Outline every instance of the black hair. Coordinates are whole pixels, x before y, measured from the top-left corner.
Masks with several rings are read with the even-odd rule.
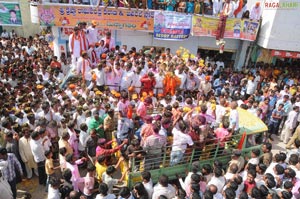
[[[275,165],[275,169],[278,175],[282,175],[284,173],[284,169],[280,164],[276,164],[278,165]]]
[[[213,199],[213,194],[210,190],[206,190],[203,195],[203,199]]]
[[[285,161],[287,157],[286,153],[281,152],[279,153],[280,159],[283,163]]]
[[[252,175],[254,179],[255,177],[256,179],[256,171],[251,169],[252,170],[248,170],[248,174]]]
[[[67,162],[71,163],[73,158],[73,153],[69,153],[71,154],[67,154],[65,158]]]
[[[109,188],[108,190],[108,187],[106,183],[100,183],[99,186],[98,191],[99,189],[99,194],[104,195],[102,196],[106,196],[108,192]]]
[[[95,171],[96,169],[96,167],[91,163],[89,163],[87,167],[87,172]]]
[[[66,168],[62,173],[62,175],[63,179],[69,182],[72,176],[72,173],[70,169]]]
[[[238,184],[237,182],[233,180],[234,181],[230,181],[230,183],[229,187],[235,191],[237,190],[239,185]]]
[[[39,136],[39,132],[38,131],[34,131],[33,133],[32,131],[31,138],[33,139],[35,139]]]
[[[253,149],[252,152],[257,158],[260,154],[260,150],[258,149]]]
[[[160,199],[167,199],[169,198],[164,195],[161,195],[157,198]]]
[[[250,196],[253,198],[261,198],[262,196],[261,192],[257,187],[253,187],[253,189],[251,191]]]
[[[65,155],[67,151],[65,147],[61,147],[63,148],[59,148],[59,154],[64,155]]]
[[[147,171],[143,171],[141,174],[142,178],[148,182],[149,180],[150,182],[151,177],[151,173]]]
[[[55,177],[51,177],[49,180],[49,184],[53,187],[58,187],[60,185],[60,181],[56,178]]]
[[[100,165],[102,163],[106,160],[105,156],[102,155],[101,157],[101,155],[97,157],[97,161]]]
[[[129,188],[127,187],[122,187],[120,190],[119,195],[123,198],[128,198],[129,197],[131,193]]]
[[[294,165],[295,165],[299,162],[299,158],[297,154],[292,154],[289,159],[289,164]]]
[[[194,173],[191,175],[191,179],[194,183],[199,184],[201,179],[200,180],[200,176],[197,174]]]
[[[164,186],[162,187],[167,187],[168,185],[168,180],[169,182],[168,176],[167,176],[163,174],[163,176],[162,174],[159,178],[159,181],[160,185]]]
[[[287,173],[287,177],[292,178],[296,177],[296,172],[291,168],[287,168],[288,172]]]
[[[222,176],[223,172],[223,170],[221,168],[217,167],[214,169],[214,173],[215,177],[219,177]]]
[[[225,199],[235,199],[236,195],[235,191],[231,188],[227,188],[225,191]]]
[[[298,139],[297,138],[294,142],[294,145],[297,147],[295,148],[299,148],[300,146],[300,140]]]
[[[261,171],[262,169],[263,174],[267,169],[267,166],[265,164],[261,163],[256,166],[258,166]]]
[[[272,144],[268,142],[266,142],[262,144],[265,145],[267,150],[270,151],[272,150]]]
[[[48,150],[44,152],[44,154],[47,158],[52,152],[50,150]]]
[[[211,173],[212,172],[212,168],[210,164],[204,164],[202,168],[204,169],[209,173]]]
[[[106,173],[109,175],[113,174],[116,170],[117,169],[113,166],[108,166],[106,170]]]
[[[282,191],[281,194],[282,194],[282,198],[285,199],[291,199],[293,197],[292,193],[291,193],[287,191]]]
[[[239,199],[248,199],[249,198],[247,193],[243,191],[243,192],[240,193]]]
[[[291,181],[286,181],[284,184],[284,189],[288,189],[293,188],[294,185],[293,184]]]
[[[144,186],[142,182],[138,182],[134,185],[134,189],[138,192],[137,193],[139,196],[144,198],[144,199],[148,198],[148,193]]]
[[[265,185],[261,185],[259,188],[259,190],[260,190],[263,197],[265,197],[269,194],[269,190],[268,189]]]

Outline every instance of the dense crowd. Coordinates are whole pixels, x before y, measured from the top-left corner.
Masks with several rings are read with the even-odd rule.
[[[45,186],[49,199],[64,198],[99,198],[114,199],[115,184],[121,187],[117,194],[119,198],[156,199],[189,198],[193,199],[276,198],[299,198],[300,176],[300,129],[298,116],[300,99],[299,74],[294,69],[298,62],[276,66],[260,63],[238,72],[227,66],[219,55],[209,59],[200,54],[193,58],[183,58],[182,53],[179,49],[173,54],[171,49],[160,50],[155,48],[138,50],[134,47],[128,50],[126,45],[117,47],[109,31],[104,38],[98,39],[96,25],[93,21],[89,27],[84,23],[78,24],[69,38],[70,57],[63,52],[59,59],[55,56],[47,41],[51,34],[41,35],[25,38],[9,33],[0,39],[0,67],[1,75],[0,88],[1,118],[0,163],[1,173],[0,188],[1,198],[16,198],[16,184],[23,178],[30,180],[34,175],[38,176],[39,184]],[[188,150],[196,147],[201,152],[208,140],[217,140],[221,149],[224,143],[239,132],[239,106],[265,121],[269,128],[261,148],[252,150],[250,157],[242,155],[240,150],[232,150],[231,160],[227,166],[216,160],[213,165],[205,164],[199,169],[199,161],[195,161],[190,172],[185,176],[178,176],[178,181],[169,181],[168,176],[162,174],[154,186],[151,177],[151,170],[164,166],[172,166],[180,164],[184,161]],[[275,135],[279,135],[283,142],[287,144],[288,151],[272,155],[272,141]],[[142,181],[137,183],[130,189],[126,186],[127,172],[142,171]],[[163,152],[169,146],[169,165],[161,165]]]

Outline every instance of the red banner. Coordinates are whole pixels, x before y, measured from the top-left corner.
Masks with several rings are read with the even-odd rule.
[[[284,51],[276,50],[272,50],[271,53],[272,56],[275,56],[285,58],[291,58],[300,59],[300,52],[294,52]]]

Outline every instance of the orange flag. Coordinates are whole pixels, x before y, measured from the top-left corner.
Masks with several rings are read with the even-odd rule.
[[[246,136],[246,132],[244,132],[241,138],[237,147],[237,149],[242,150],[243,146]]]

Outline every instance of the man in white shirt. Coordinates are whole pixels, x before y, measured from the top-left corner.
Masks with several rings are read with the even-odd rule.
[[[95,44],[98,40],[98,29],[96,28],[97,24],[98,23],[94,20],[92,20],[91,24],[92,25],[88,27],[87,30],[86,36],[88,41],[89,45],[95,45]]]
[[[96,77],[96,85],[99,90],[102,91],[104,90],[105,80],[105,73],[103,67],[104,64],[100,63],[96,66],[98,67],[92,70],[95,73]]]
[[[221,0],[213,0],[213,14],[214,16],[218,16],[220,13],[222,9],[223,1]]]
[[[184,71],[184,67],[181,67],[176,70],[175,71],[175,75],[180,78],[181,82],[180,87],[178,88],[183,89],[184,89],[187,78],[187,75]]]
[[[231,109],[229,119],[230,124],[229,128],[232,129],[232,132],[237,133],[238,133],[239,127],[239,114],[237,110],[238,105],[236,101],[233,101],[231,104]]]
[[[42,185],[46,185],[46,181],[47,177],[45,170],[45,162],[46,158],[44,154],[44,148],[41,141],[40,136],[38,131],[34,131],[31,135],[30,145],[31,149],[34,159],[37,164],[38,168],[39,180],[39,184]]]
[[[261,14],[261,9],[260,2],[256,2],[255,5],[253,5],[250,11],[250,20],[258,20],[256,21],[260,20]]]
[[[134,74],[134,72],[132,70],[132,63],[125,63],[125,70],[123,70],[120,86],[121,86],[121,90],[123,90],[127,91],[130,86],[131,86]]]
[[[214,170],[214,175],[208,183],[207,186],[211,185],[215,185],[217,188],[217,192],[221,193],[223,189],[223,188],[225,185],[225,178],[222,174],[223,172],[221,168],[216,167]]]
[[[188,134],[184,133],[186,131],[187,127],[187,126],[182,119],[175,125],[178,125],[178,130],[176,127],[172,129],[173,139],[174,137],[173,142],[172,148],[171,155],[170,165],[173,166],[179,163],[182,159],[188,144],[190,146],[192,146],[194,143],[190,136]]]
[[[168,176],[164,175],[161,175],[159,178],[159,182],[154,186],[152,199],[157,199],[161,196],[159,195],[163,195],[169,199],[171,199],[175,197],[176,193],[176,191],[174,187],[168,183]]]
[[[296,128],[298,116],[299,114],[299,108],[298,106],[294,106],[292,111],[290,112],[289,113],[286,122],[284,124],[283,130],[282,130],[280,139],[286,144],[292,135],[293,130]]]
[[[9,36],[8,32],[4,29],[2,33],[1,32],[1,37],[4,38],[8,39],[9,37]]]
[[[153,183],[151,177],[151,173],[147,171],[145,171],[141,173],[143,181],[144,182],[142,182],[148,194],[149,198],[150,199],[152,198],[153,192]]]
[[[72,65],[75,66],[77,62],[80,57],[81,53],[84,49],[84,44],[82,36],[81,36],[79,27],[75,26],[74,28],[74,32],[69,36],[69,46],[70,52],[72,56]]]
[[[84,83],[88,87],[92,79],[91,68],[90,63],[88,59],[88,55],[87,52],[83,52],[81,57],[79,59],[77,63],[77,75],[82,77],[83,84]]]

